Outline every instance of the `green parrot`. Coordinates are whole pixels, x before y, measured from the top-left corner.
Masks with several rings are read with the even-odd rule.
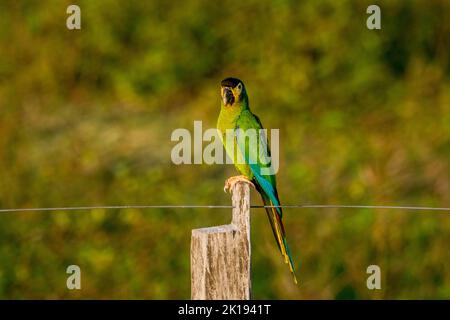
[[[282,211],[276,187],[276,181],[275,174],[261,174],[261,168],[270,168],[270,163],[260,156],[259,150],[260,146],[267,150],[265,154],[270,156],[270,151],[267,147],[265,136],[263,138],[259,133],[263,127],[258,117],[252,113],[249,107],[249,102],[246,90],[242,81],[236,78],[226,78],[221,83],[221,109],[218,120],[217,125],[218,130],[227,154],[232,159],[234,164],[241,176],[233,177],[229,178],[225,183],[225,191],[230,190],[237,181],[242,180],[251,183],[260,194],[265,206],[273,206],[265,208],[278,246],[281,253],[289,267],[294,279],[297,284],[294,267],[291,255],[286,239],[284,227],[282,221]],[[250,129],[255,129],[258,134],[256,136],[258,143],[250,144],[242,132]],[[233,143],[227,143],[227,130],[233,130],[234,134],[232,139]]]

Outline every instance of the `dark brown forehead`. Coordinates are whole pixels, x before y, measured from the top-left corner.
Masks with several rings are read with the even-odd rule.
[[[238,80],[240,79],[229,77],[231,78],[227,78],[223,80],[222,79],[221,86],[224,87],[229,87],[233,88],[237,86],[240,82],[241,84],[241,80]]]

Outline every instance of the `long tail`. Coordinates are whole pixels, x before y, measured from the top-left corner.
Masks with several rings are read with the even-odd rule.
[[[293,276],[294,281],[297,285],[297,281],[295,271],[291,254],[289,247],[286,240],[285,232],[282,220],[281,208],[265,208],[276,240],[279,249],[287,264],[288,264],[291,272]],[[273,206],[273,203],[268,199],[263,196],[263,201],[266,206]]]

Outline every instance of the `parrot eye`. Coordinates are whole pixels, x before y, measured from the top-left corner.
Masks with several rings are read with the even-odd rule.
[[[238,89],[239,93],[242,91],[242,83],[238,83],[237,87],[236,88]]]

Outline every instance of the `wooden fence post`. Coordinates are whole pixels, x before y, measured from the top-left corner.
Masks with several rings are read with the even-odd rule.
[[[220,299],[229,300],[247,300],[251,298],[251,255],[250,232],[250,184],[243,182],[237,182],[232,188],[232,224],[192,230],[191,245],[191,299],[216,300]]]

